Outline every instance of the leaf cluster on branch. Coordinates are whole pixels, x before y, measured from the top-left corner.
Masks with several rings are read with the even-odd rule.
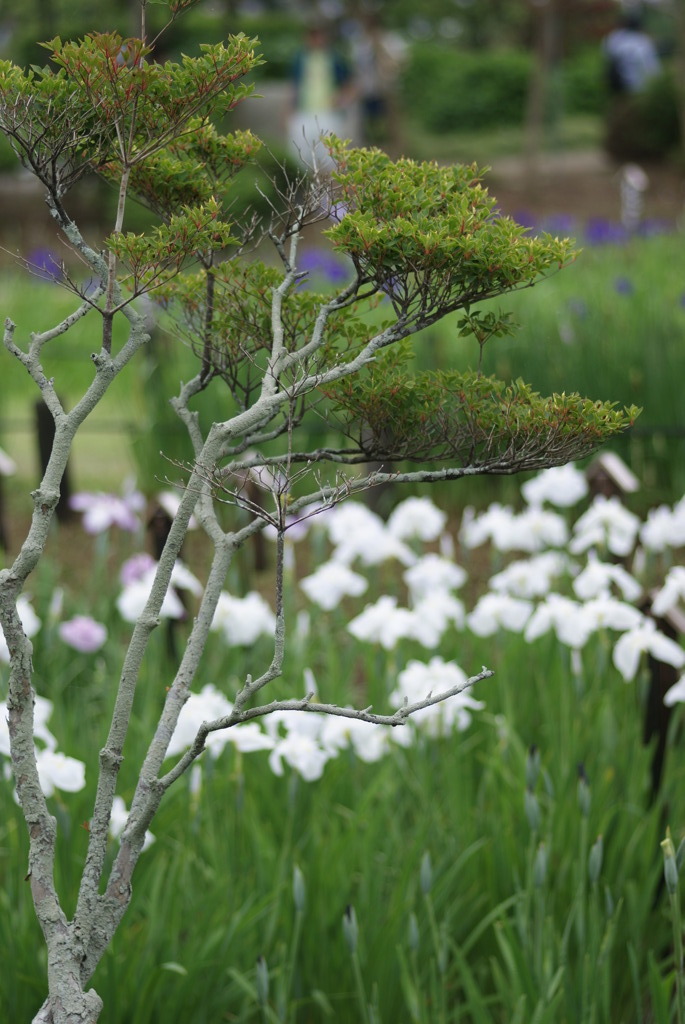
[[[350,256],[362,282],[369,283],[389,296],[398,316],[418,329],[453,311],[505,292],[534,284],[542,275],[566,265],[573,257],[572,242],[545,235],[532,237],[510,218],[500,215],[481,180],[482,176],[476,165],[441,166],[433,162],[393,161],[384,152],[350,149],[338,141],[331,141],[331,151],[336,161],[336,207],[339,223],[326,232],[336,248]]]
[[[595,402],[572,393],[543,398],[520,379],[509,385],[493,377],[447,370],[410,376],[401,369],[388,369],[382,363],[364,374],[339,381],[326,390],[344,431],[370,459],[382,462],[408,460],[426,463],[437,461],[456,467],[477,467],[486,473],[510,473],[561,464],[584,457],[604,441],[630,426],[639,412],[635,407],[622,411],[610,402]]]
[[[203,45],[201,58],[184,57],[181,63],[158,64],[148,60],[152,48],[142,40],[122,37],[117,33],[92,33],[83,40],[63,43],[58,37],[44,44],[56,69],[49,66],[24,70],[7,61],[0,62],[0,127],[13,145],[20,160],[60,199],[87,170],[104,168],[112,178],[115,164],[127,171],[161,152],[171,142],[180,160],[183,135],[198,136],[197,146],[202,146],[201,128],[210,110],[215,118],[231,110],[253,90],[240,80],[260,62],[254,53],[254,41],[241,36],[231,38],[227,44]],[[213,150],[208,137],[204,144],[216,161],[218,145]]]

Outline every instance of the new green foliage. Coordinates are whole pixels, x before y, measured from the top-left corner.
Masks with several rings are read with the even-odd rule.
[[[520,379],[508,386],[495,378],[455,372],[417,373],[411,377],[380,363],[362,378],[342,381],[327,392],[336,402],[345,431],[369,458],[384,461],[403,459],[423,462],[437,460],[448,465],[469,466],[493,473],[512,473],[523,465],[533,469],[536,454],[546,465],[582,457],[596,448],[599,439],[607,440],[613,433],[621,433],[639,412],[635,407],[621,411],[609,403],[598,403],[572,395],[557,395],[544,400]],[[544,431],[544,445],[540,448],[540,433]]]
[[[510,218],[495,213],[495,199],[489,195],[474,164],[443,167],[434,162],[394,161],[379,150],[354,150],[333,141],[332,153],[336,161],[336,204],[332,214],[340,223],[326,232],[335,247],[349,255],[363,282],[369,283],[388,295],[396,312],[418,329],[451,311],[506,291],[532,285],[547,273],[568,263],[573,257],[572,242],[545,235],[532,237]]]

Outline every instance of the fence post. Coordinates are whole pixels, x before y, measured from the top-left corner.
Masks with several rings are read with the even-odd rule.
[[[55,433],[54,421],[48,408],[42,399],[35,402],[35,412],[38,447],[41,471],[41,476],[45,473],[52,451]],[[70,478],[69,465],[67,464],[62,477],[60,488],[60,498],[56,507],[56,514],[59,521],[64,522],[71,518],[72,512],[69,503],[72,492]]]
[[[9,550],[9,537],[7,528],[4,483],[2,474],[0,474],[0,548],[6,552]]]

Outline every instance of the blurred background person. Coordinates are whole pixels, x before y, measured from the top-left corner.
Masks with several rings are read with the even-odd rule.
[[[645,139],[649,137],[641,97],[661,72],[661,63],[656,45],[650,34],[645,30],[642,10],[637,7],[630,7],[621,14],[618,25],[605,38],[602,45],[609,93],[605,140],[605,147],[609,154],[619,161],[644,159],[650,156],[649,147],[645,145]]]
[[[292,69],[293,92],[288,127],[288,141],[291,152],[304,164],[325,171],[330,169],[331,162],[321,136],[326,133],[332,133],[342,138],[358,138],[358,118],[356,110],[354,82],[350,66],[332,42],[329,28],[323,21],[314,21],[308,26],[303,46],[297,54]]]
[[[407,56],[408,46],[400,34],[386,30],[375,13],[362,13],[356,24],[351,40],[351,50],[360,110],[362,144],[383,146],[395,153],[401,148],[399,115],[397,99],[400,73]]]
[[[661,69],[661,65],[655,42],[645,30],[642,13],[638,8],[626,10],[621,16],[619,24],[604,40],[604,49],[609,87],[613,95],[633,94],[641,91],[650,79],[657,75]]]

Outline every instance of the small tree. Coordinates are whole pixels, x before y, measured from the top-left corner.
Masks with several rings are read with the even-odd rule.
[[[382,152],[353,150],[335,139],[328,141],[336,169],[330,178],[315,171],[282,189],[265,232],[280,261],[279,269],[243,255],[249,232],[229,225],[230,177],[255,155],[260,143],[248,132],[225,136],[213,125],[250,92],[243,78],[258,62],[254,41],[240,35],[177,63],[153,64],[143,24],[140,40],[96,33],[78,42],[50,41],[51,67],[27,70],[0,62],[0,125],[24,166],[44,184],[48,207],[67,243],[89,269],[96,285],[81,289],[64,266],[61,280],[77,297],[72,315],[21,343],[12,322],[5,321],[4,347],[28,372],[55,420],[55,438],[49,465],[33,497],[33,518],[18,556],[0,575],[0,620],[11,656],[8,704],[13,774],[30,837],[29,876],[35,909],[48,947],[48,997],[34,1019],[42,1024],[90,1024],[99,1018],[102,1002],[88,983],[130,902],[132,876],[150,823],[166,791],[202,753],[208,734],[284,708],[399,726],[415,711],[457,693],[462,686],[386,715],[299,699],[260,703],[261,691],[281,674],[286,638],[282,593],[283,537],[291,519],[316,502],[330,504],[378,483],[448,480],[485,473],[505,474],[559,464],[589,452],[631,422],[636,411],[562,394],[544,400],[522,382],[507,386],[480,373],[411,373],[403,339],[461,308],[460,335],[473,333],[480,346],[507,329],[508,317],[470,311],[475,303],[534,283],[572,258],[570,244],[547,236],[534,238],[496,211],[474,168],[390,161]],[[162,299],[173,329],[189,338],[198,356],[198,370],[170,401],[192,441],[194,457],[145,610],[135,626],[117,681],[113,715],[100,752],[98,781],[76,910],[68,920],[52,879],[57,825],[39,784],[34,745],[32,648],[17,613],[17,599],[44,550],[72,442],[83,422],[149,339],[136,299],[145,294]],[[189,751],[170,767],[165,762],[169,741],[194,681],[226,573],[235,553],[269,522],[278,536],[275,576],[276,624],[271,664],[256,666],[235,695],[231,715],[203,725]],[[214,551],[206,587],[144,760],[121,845],[106,876],[108,828],[138,676],[192,513],[196,514]],[[60,382],[45,375],[41,359],[74,324],[87,316],[94,326],[93,381],[69,413],[58,397]],[[323,221],[332,246],[349,258],[349,283],[335,294],[317,295],[299,288],[298,245],[303,228]],[[101,251],[91,246],[67,211],[67,194],[77,180],[93,169],[118,190],[115,224]],[[217,378],[225,383],[224,416],[203,433],[197,409],[203,392]],[[123,231],[126,206],[133,196],[158,213],[159,225],[142,235]],[[346,440],[330,446],[309,447],[307,422],[320,416]],[[244,496],[243,483],[251,470],[270,480],[268,502],[259,508]],[[250,513],[238,528],[223,525],[221,502],[235,503]],[[127,338],[117,346],[112,328],[115,317],[128,321]],[[469,686],[491,674],[484,669],[463,685]],[[169,3],[174,17],[189,0]]]

